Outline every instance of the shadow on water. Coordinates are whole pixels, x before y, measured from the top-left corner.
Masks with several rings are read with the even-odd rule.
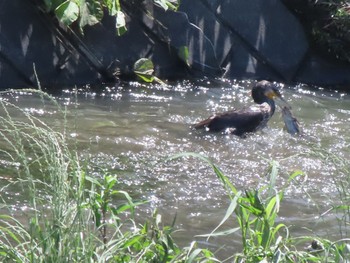
[[[348,124],[350,120],[350,95],[310,88],[302,85],[282,88],[283,97],[292,105],[294,114],[300,121],[304,136],[300,138],[293,137],[283,130],[282,114],[278,110],[270,121],[269,126],[260,132],[244,139],[230,135],[220,134],[211,134],[192,130],[191,125],[213,113],[246,106],[253,103],[250,94],[251,82],[204,82],[198,83],[183,82],[165,87],[155,86],[145,86],[135,83],[125,84],[117,88],[104,87],[104,93],[98,94],[84,89],[77,93],[66,90],[58,99],[67,109],[67,125],[71,136],[77,139],[80,155],[86,159],[91,167],[103,167],[117,174],[122,188],[130,192],[134,198],[149,199],[150,203],[139,208],[138,213],[142,215],[150,215],[156,207],[163,216],[165,223],[170,225],[176,214],[178,231],[175,235],[180,245],[188,245],[195,235],[206,234],[212,231],[222,219],[229,204],[229,200],[220,183],[209,166],[197,159],[188,158],[166,161],[172,155],[184,152],[196,152],[208,157],[224,171],[238,189],[254,189],[267,180],[265,175],[271,160],[279,161],[280,168],[278,185],[285,184],[290,174],[296,170],[301,170],[307,175],[297,183],[289,187],[280,212],[280,220],[290,227],[293,236],[308,234],[312,231],[319,235],[337,237],[338,226],[334,224],[334,216],[318,217],[330,207],[330,203],[336,192],[333,181],[342,176],[335,165],[318,157],[317,151],[327,151],[343,158],[349,158],[349,147]],[[39,116],[53,127],[62,127],[64,121],[50,105],[43,107],[39,97],[20,94],[15,97],[8,98],[34,114]],[[239,245],[239,239],[234,237],[210,239],[206,244],[214,250],[224,245],[227,255]],[[21,189],[11,189],[10,196]],[[15,208],[20,206],[16,200]],[[96,169],[96,177],[100,175]],[[206,240],[198,238],[202,243]]]

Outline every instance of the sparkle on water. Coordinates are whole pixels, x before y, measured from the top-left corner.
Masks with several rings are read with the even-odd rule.
[[[170,224],[176,215],[178,228],[183,230],[176,234],[178,242],[185,246],[198,235],[210,233],[222,219],[228,206],[229,201],[219,181],[208,165],[197,159],[185,158],[169,161],[165,160],[175,154],[186,152],[194,152],[206,156],[219,166],[238,189],[254,189],[267,180],[265,176],[270,160],[279,161],[280,169],[278,184],[283,185],[294,170],[302,170],[305,174],[297,183],[289,187],[280,212],[280,220],[291,227],[292,235],[310,234],[306,228],[320,235],[335,235],[338,229],[334,222],[334,216],[319,217],[324,212],[330,208],[331,197],[337,195],[334,180],[342,176],[335,164],[319,157],[317,153],[323,151],[344,158],[349,158],[349,142],[348,127],[350,119],[350,96],[345,93],[328,91],[321,88],[311,88],[304,85],[290,86],[280,85],[283,97],[291,104],[293,113],[299,121],[303,133],[303,137],[293,137],[284,130],[280,109],[278,109],[266,128],[262,131],[243,139],[232,135],[214,134],[192,130],[191,125],[215,113],[251,105],[253,101],[250,96],[250,90],[254,81],[231,82],[223,80],[204,81],[194,83],[184,82],[166,86],[144,85],[137,83],[123,84],[117,87],[105,87],[101,93],[93,93],[89,89],[67,90],[56,98],[67,108],[67,123],[71,136],[79,142],[79,148],[82,158],[88,159],[92,167],[104,167],[117,174],[122,188],[130,192],[134,198],[151,200],[149,204],[138,208],[139,214],[150,215],[154,208],[158,208],[166,223]],[[23,93],[2,98],[16,102],[20,107],[39,117],[54,127],[60,128],[65,123],[53,106],[41,104],[40,98]],[[229,237],[212,239],[206,244],[217,249],[224,244],[228,251],[237,245],[238,239]],[[14,187],[7,189],[8,199],[15,199],[14,208],[23,211],[17,195],[21,190]],[[102,176],[97,171],[95,176]],[[202,242],[206,239],[196,238]],[[227,227],[232,227],[233,221]]]

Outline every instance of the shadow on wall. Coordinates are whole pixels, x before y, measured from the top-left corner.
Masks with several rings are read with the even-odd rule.
[[[71,49],[66,45],[58,40],[50,27],[49,21],[44,20],[42,16],[30,1],[13,0],[11,1],[1,1],[0,6],[0,70],[1,88],[18,88],[36,85],[33,66],[34,63],[40,80],[44,80],[46,86],[50,86],[70,84],[73,80],[76,84],[82,81],[85,83],[96,80],[98,76],[89,66],[80,59],[80,54]]]
[[[77,35],[56,25],[54,18],[40,11],[38,4],[39,0],[20,0],[0,1],[0,89],[35,86],[36,82],[33,67],[34,63],[42,86],[52,89],[75,85],[96,84],[117,80],[114,73],[118,72],[125,77],[134,77],[133,66],[136,61],[143,57],[152,59],[157,77],[165,79],[173,79],[197,77],[225,77],[231,79],[266,79],[284,82],[303,82],[309,84],[323,85],[350,84],[350,66],[340,67],[314,55],[310,49],[301,24],[279,0],[182,0],[178,12],[164,10],[154,5],[152,0],[143,0],[137,7],[129,1],[122,1],[127,20],[128,31],[121,37],[116,36],[115,17],[105,15],[101,23],[84,28],[84,35]],[[185,60],[180,53],[188,48],[188,56]]]
[[[222,67],[227,69],[225,76],[231,78],[263,78],[269,76],[273,79],[290,80],[295,74],[308,49],[308,45],[302,28],[298,22],[279,1],[257,1],[253,0],[241,1],[216,1],[216,5],[209,1],[203,0],[197,1],[183,0],[181,4],[181,9],[187,13],[191,22],[199,26],[206,34],[213,44],[217,55]]]

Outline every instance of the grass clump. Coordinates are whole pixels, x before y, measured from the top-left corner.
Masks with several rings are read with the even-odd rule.
[[[74,262],[80,258],[83,253],[94,253],[90,246],[94,241],[90,233],[90,226],[82,223],[86,220],[84,211],[80,209],[85,201],[84,187],[86,176],[78,161],[78,156],[72,152],[68,150],[65,133],[56,132],[39,119],[27,112],[10,103],[3,100],[1,104],[4,115],[0,117],[0,134],[2,142],[2,154],[8,157],[9,162],[18,163],[17,176],[11,184],[20,184],[28,195],[30,216],[27,222],[21,223],[13,217],[2,216],[1,225],[1,253],[2,261],[29,262],[61,262],[65,260]],[[12,114],[19,114],[23,116],[22,120],[16,120],[11,117]]]
[[[327,239],[311,236],[305,236],[296,238],[292,237],[286,224],[277,221],[280,206],[283,199],[286,188],[298,177],[304,175],[299,170],[291,174],[286,185],[280,190],[277,189],[276,180],[278,173],[278,162],[272,161],[267,174],[268,181],[265,186],[255,190],[249,190],[241,191],[237,189],[217,166],[208,159],[195,153],[186,153],[175,156],[174,158],[183,157],[194,157],[202,159],[210,165],[226,191],[228,196],[231,201],[224,217],[218,225],[210,234],[200,235],[207,238],[230,235],[238,232],[240,237],[243,248],[241,252],[234,254],[223,262],[237,262],[241,263],[249,262],[253,263],[264,262],[347,262],[350,258],[350,239],[343,239],[333,242]],[[234,219],[238,225],[238,227],[221,231],[217,231],[229,219]]]
[[[20,185],[29,203],[26,215],[19,218],[12,216],[11,206],[5,203],[6,197],[2,194],[3,204],[0,217],[0,262],[168,262],[198,260],[213,256],[209,251],[197,249],[194,242],[189,248],[181,249],[177,247],[171,236],[174,227],[162,225],[161,216],[155,213],[152,218],[140,225],[135,223],[134,216],[135,207],[146,202],[142,201],[135,202],[127,192],[117,189],[118,183],[116,176],[102,172],[102,179],[90,176],[88,166],[80,162],[77,150],[69,148],[74,144],[69,137],[64,127],[58,132],[29,112],[3,99],[0,103],[2,113],[0,117],[1,158],[16,167],[10,166],[9,170],[15,170],[16,174],[10,176],[9,183],[1,188],[1,193],[5,193],[6,189],[14,185]],[[40,96],[45,103],[53,103],[57,106],[59,114],[65,114],[51,97],[40,91],[30,91],[32,96]]]

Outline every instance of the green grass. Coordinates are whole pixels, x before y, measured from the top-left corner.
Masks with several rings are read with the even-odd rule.
[[[30,202],[27,216],[18,220],[12,215],[9,206],[8,213],[0,214],[0,262],[7,262],[170,262],[176,258],[186,260],[212,256],[209,251],[201,250],[196,250],[196,244],[181,251],[174,243],[171,236],[173,230],[171,226],[161,226],[161,216],[156,213],[142,225],[136,225],[134,218],[134,209],[145,201],[134,201],[127,192],[118,189],[117,177],[102,171],[103,179],[99,180],[89,175],[88,165],[80,162],[78,154],[64,127],[61,132],[54,130],[38,118],[3,99],[0,103],[4,114],[0,118],[1,155],[9,162],[18,164],[17,175],[13,177],[8,185],[2,187],[2,191],[14,184],[20,185],[24,192],[30,194],[27,198]],[[39,95],[47,103],[55,103],[51,97],[42,92],[31,90],[32,96]],[[57,107],[61,115],[65,118],[65,112]],[[121,205],[116,207],[112,204],[111,199]],[[22,116],[19,121],[11,115]]]
[[[16,164],[15,175],[8,184],[2,187],[0,194],[14,184],[22,185],[23,193],[28,194],[29,206],[26,216],[19,219],[12,215],[11,207],[4,202],[0,219],[0,262],[220,262],[211,251],[199,247],[195,240],[185,248],[178,247],[171,236],[176,226],[163,226],[161,215],[155,211],[153,216],[139,224],[140,219],[135,217],[135,210],[147,201],[142,200],[136,201],[125,191],[119,188],[117,176],[101,170],[101,179],[92,176],[87,161],[82,162],[75,147],[76,142],[68,136],[65,126],[53,129],[39,118],[9,102],[1,99],[0,104],[2,113],[0,117],[1,158],[9,163]],[[345,262],[349,257],[349,239],[344,239],[333,242],[329,240],[310,236],[294,238],[290,232],[288,225],[277,221],[279,211],[283,201],[285,189],[303,174],[299,171],[291,174],[286,185],[280,188],[276,183],[279,172],[278,163],[274,161],[270,164],[265,185],[259,189],[238,190],[219,168],[207,158],[193,153],[184,153],[167,160],[172,161],[178,158],[199,158],[210,165],[227,194],[230,204],[225,215],[211,233],[204,234],[196,238],[208,238],[224,236],[240,237],[243,249],[238,253],[234,253],[224,262]],[[40,96],[45,103],[53,103],[64,120],[66,113],[52,98],[43,92],[31,90],[32,96]],[[339,189],[342,194],[345,216],[349,216],[349,208],[346,202],[349,196],[348,181],[343,181]],[[227,220],[234,220],[238,227],[231,229],[222,229]],[[313,250],[301,248],[303,244],[313,244]],[[349,173],[348,169],[344,169],[344,174]],[[343,223],[348,224],[348,218]]]
[[[201,235],[203,237],[224,236],[231,235],[236,232],[239,232],[243,248],[242,252],[234,254],[226,261],[233,262],[322,262],[344,262],[350,259],[350,247],[349,243],[350,239],[343,239],[333,242],[324,238],[319,238],[312,236],[306,236],[293,238],[286,224],[276,222],[285,191],[299,176],[303,176],[302,171],[297,171],[291,174],[286,185],[282,188],[278,190],[276,183],[279,167],[278,162],[272,161],[268,170],[266,185],[258,189],[241,191],[237,189],[216,165],[212,163],[209,159],[194,153],[182,153],[172,158],[189,157],[193,157],[198,158],[208,163],[212,168],[217,177],[221,182],[231,202],[223,219],[213,231],[209,234]],[[226,221],[234,219],[238,223],[238,227],[232,229],[218,230]],[[309,247],[300,249],[300,244],[310,244]],[[350,215],[345,214],[346,217]]]
[[[339,227],[339,232],[340,236],[344,238],[348,237],[350,233],[349,229],[350,223],[350,161],[330,151],[324,150],[326,149],[314,148],[312,152],[313,157],[318,159],[322,161],[325,165],[332,166],[336,168],[336,172],[332,173],[332,175],[329,179],[332,181],[336,191],[336,198],[331,198],[330,196],[331,207],[328,211],[324,212],[324,217],[329,213],[333,213],[337,215],[337,223]]]

